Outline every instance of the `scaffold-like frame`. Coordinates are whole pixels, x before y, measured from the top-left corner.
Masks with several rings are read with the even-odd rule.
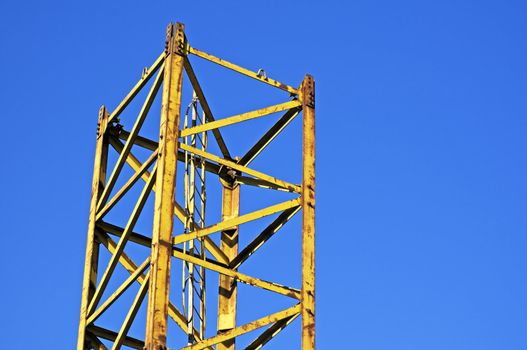
[[[169,317],[189,336],[189,345],[181,349],[205,349],[234,350],[236,337],[263,327],[268,327],[246,349],[253,350],[261,348],[296,318],[301,315],[301,349],[314,350],[315,343],[315,99],[313,78],[307,74],[298,89],[266,77],[265,71],[254,72],[192,47],[185,36],[183,24],[178,23],[167,27],[166,48],[119,105],[111,113],[103,105],[99,113],[79,328],[77,349],[108,349],[102,340],[112,341],[112,349],[119,349],[123,346],[139,349],[156,350],[165,349]],[[222,119],[215,119],[188,57],[194,55],[288,93],[289,100],[279,104]],[[299,211],[302,211],[302,285],[298,289],[263,280],[238,272],[239,267]],[[196,329],[188,316],[169,300],[171,260],[176,258],[202,271],[209,270],[219,273],[218,331],[215,336],[205,338],[202,324]],[[208,226],[195,224],[189,216],[189,203],[180,206],[175,199],[176,173],[178,162],[218,176],[222,184],[222,221]],[[249,167],[251,163],[298,114],[302,116],[302,184],[293,184]],[[242,325],[236,324],[237,281],[298,300],[292,307]],[[283,111],[283,116],[241,157],[232,159],[220,128]],[[239,215],[241,185],[264,187],[298,194],[296,198],[246,214]],[[114,329],[106,329],[95,324],[97,320],[134,283],[141,285],[123,322]],[[140,179],[145,183],[125,227],[120,227],[104,220],[105,216]],[[203,111],[203,123],[180,126],[182,82],[184,72],[191,83],[195,97]],[[139,131],[160,89],[162,94],[159,140],[155,141],[140,136]],[[273,214],[279,214],[252,242],[238,251],[238,226]],[[153,77],[153,82],[131,130],[124,130],[119,123],[120,114]],[[154,220],[151,238],[133,230],[151,192],[155,193]],[[128,331],[145,297],[147,301],[145,340],[129,337]],[[147,260],[136,263],[123,251],[128,241],[147,247],[151,252]],[[103,300],[110,278],[119,264],[129,272],[129,277],[109,296]],[[209,153],[203,145],[197,148],[194,136],[205,135],[210,131],[221,152],[221,156]],[[126,163],[133,169],[133,174],[120,189],[115,190],[116,180]],[[143,163],[131,151],[134,144],[152,152]],[[110,145],[119,154],[114,169],[107,169],[108,154]],[[99,251],[102,245],[110,252],[108,266],[99,266]],[[174,218],[184,223],[187,232],[173,233]],[[207,253],[188,248],[195,239]],[[219,246],[209,235],[219,232],[222,238]],[[193,142],[185,142],[190,135]]]

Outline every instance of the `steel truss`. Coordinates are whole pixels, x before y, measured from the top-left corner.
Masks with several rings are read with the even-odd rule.
[[[235,349],[235,337],[268,326],[246,349],[259,349],[300,315],[302,320],[301,335],[302,350],[312,350],[315,346],[315,303],[314,228],[315,212],[315,103],[313,78],[307,74],[298,89],[267,77],[265,73],[251,71],[192,47],[185,36],[183,23],[167,27],[166,48],[117,107],[111,113],[103,105],[99,112],[96,146],[77,349],[108,349],[103,340],[112,342],[112,349],[128,348],[154,350],[165,349],[169,317],[188,335],[188,345],[182,349]],[[216,121],[188,57],[196,56],[288,93],[291,100],[272,106],[222,119]],[[298,289],[263,280],[240,272],[238,268],[301,209],[302,213],[302,286]],[[302,184],[293,184],[251,168],[250,164],[300,112],[302,116],[303,149]],[[242,325],[236,324],[237,281],[295,299],[294,306]],[[220,131],[223,127],[262,117],[282,111],[284,115],[241,157],[233,158]],[[243,184],[298,194],[297,198],[245,214],[240,216],[240,188]],[[205,270],[219,272],[218,315],[216,336],[205,338]],[[205,226],[205,172],[218,176],[222,184],[222,221]],[[135,283],[139,288],[123,322],[113,330],[98,326],[96,321]],[[142,190],[125,226],[121,227],[106,221],[105,217],[133,186],[142,186]],[[183,297],[186,310],[180,310],[169,300],[169,284],[172,258],[181,260],[183,264]],[[155,141],[138,135],[157,94],[160,90],[162,95],[159,140]],[[238,245],[239,225],[272,215],[279,214],[257,237],[240,251]],[[131,130],[123,130],[118,117],[138,94],[153,79],[150,89]],[[153,230],[149,236],[137,233],[134,228],[151,192],[155,194]],[[194,95],[190,122],[181,116],[182,79],[185,72],[191,83]],[[145,340],[129,337],[128,332],[145,298],[147,303]],[[181,205],[174,200],[178,161],[185,166],[185,203]],[[151,252],[145,261],[136,262],[123,250],[129,242],[148,248]],[[108,296],[104,298],[111,278],[120,264],[130,276]],[[117,179],[126,164],[133,169],[133,175],[117,190]],[[207,152],[207,136],[211,133],[221,152],[220,156]],[[147,160],[142,162],[132,152],[133,145],[152,151]],[[118,155],[114,168],[107,169],[109,147],[116,151]],[[110,253],[110,259],[106,266],[99,266],[101,245]],[[173,234],[174,217],[184,224],[185,232]],[[209,235],[221,233],[219,246]],[[203,112],[200,116],[196,107],[198,103]],[[180,128],[181,118],[185,124]]]

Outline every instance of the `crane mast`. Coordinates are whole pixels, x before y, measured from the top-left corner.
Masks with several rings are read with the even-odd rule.
[[[77,350],[96,349],[147,349],[223,350],[273,348],[273,340],[285,329],[298,330],[291,336],[302,350],[315,350],[315,90],[313,77],[307,74],[297,88],[272,78],[262,69],[252,71],[191,46],[183,25],[170,23],[167,28],[165,48],[151,66],[144,69],[138,82],[112,111],[103,105],[99,110],[78,335]],[[237,74],[282,94],[281,103],[226,117],[218,117],[202,86],[204,73],[195,67],[198,60]],[[287,261],[283,268],[298,265],[300,285],[288,286],[247,273],[246,264],[255,254],[266,260],[261,268],[268,268],[271,276],[281,275],[272,262],[279,256]],[[276,140],[286,128],[302,139],[301,164],[295,167],[285,151],[299,150]],[[245,285],[253,291],[281,298],[279,303],[265,304],[256,299],[241,308],[240,297],[249,294],[239,285]],[[240,139],[254,139],[239,156],[231,154],[234,136],[223,131],[242,124],[243,138],[235,136],[237,145]],[[287,232],[300,232],[299,242],[278,244]],[[255,119],[273,120],[271,116],[277,116],[270,127],[253,127],[251,121]],[[264,199],[280,194],[287,194],[288,200],[276,196],[272,205],[264,205]],[[300,251],[301,265],[289,252],[295,244]],[[282,178],[283,162],[288,169],[285,178],[296,172],[296,180]],[[278,153],[267,159],[261,153],[277,152],[270,144],[278,145]],[[221,195],[211,196],[213,184],[221,190]],[[251,188],[266,192],[265,196],[257,195]],[[181,289],[173,280],[181,277]],[[257,165],[252,161],[264,158],[264,162]],[[254,311],[263,307],[265,315]],[[271,239],[279,245],[268,245]],[[154,137],[146,135],[154,129]],[[300,212],[299,220],[291,220]],[[245,205],[258,206],[248,210]],[[300,126],[293,121],[300,118]],[[147,126],[152,119],[154,127]]]

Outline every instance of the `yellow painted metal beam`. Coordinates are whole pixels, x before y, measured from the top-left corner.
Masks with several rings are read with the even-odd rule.
[[[236,327],[237,289],[237,285],[236,281],[233,277],[221,274],[219,278],[218,305],[218,320],[217,322],[218,334],[224,333]],[[239,216],[240,204],[240,186],[224,182],[222,192],[222,221],[228,221]],[[222,230],[220,239],[221,239],[220,247],[229,260],[233,259],[238,253],[238,248],[239,226],[233,226]],[[230,339],[217,345],[217,350],[234,350],[235,346],[235,339]]]
[[[181,330],[186,331],[187,324],[187,320],[185,316],[171,303],[169,303],[168,311],[168,315],[174,320]],[[97,237],[99,241],[106,247],[111,254],[114,254],[117,246],[117,243],[110,238],[106,233],[97,232]],[[128,255],[124,252],[120,254],[119,260],[120,264],[130,273],[132,273],[137,270],[138,267]],[[146,274],[140,274],[136,280],[141,285],[146,278]],[[194,333],[195,339],[200,340],[199,332],[195,328]],[[209,350],[215,350],[210,348]]]
[[[137,135],[133,142],[136,145],[152,151],[156,151],[158,148],[158,142],[139,135]],[[125,141],[129,139],[130,135],[130,132],[126,130],[123,129],[119,130],[119,131],[117,136],[121,139]]]
[[[300,203],[300,198],[284,202],[259,210],[223,221],[213,225],[187,233],[178,235],[174,237],[173,242],[174,244],[178,244],[201,237],[233,227],[282,211],[298,206]]]
[[[302,205],[302,304],[301,314],[302,316],[302,350],[315,350],[315,93],[314,78],[307,74],[301,86],[301,99],[303,103],[303,158]]]
[[[248,176],[238,175],[236,175],[236,183],[255,187],[277,190],[277,191],[290,192],[290,190],[284,188],[276,185],[276,184],[256,178]]]
[[[274,323],[282,319],[287,318],[299,313],[300,309],[300,305],[299,304],[287,309],[259,319],[255,321],[249,323],[236,328],[230,331],[204,340],[196,344],[182,348],[181,350],[199,350],[225,341],[252,331],[259,328],[263,327],[269,324]]]
[[[276,185],[292,192],[299,193],[301,192],[301,187],[297,185],[291,184],[250,168],[239,165],[237,163],[223,159],[217,156],[212,154],[184,144],[180,144],[180,148],[184,150],[195,154],[201,157],[205,158],[232,169],[239,171]]]
[[[229,260],[217,245],[210,238],[206,237],[204,241],[205,246],[208,251],[212,254],[212,256],[222,263],[228,264]],[[127,163],[137,172],[143,165],[131,152],[127,158]],[[186,220],[186,214],[183,208],[176,202],[174,202],[174,212],[177,218],[184,224]],[[110,143],[119,153],[122,149],[123,144],[118,140],[110,136]],[[145,182],[151,174],[147,171],[142,174],[142,178]],[[155,191],[155,184],[152,190]]]
[[[126,162],[135,170],[143,164],[130,152]],[[205,170],[214,174],[219,174],[220,170],[220,166],[211,162],[205,161]],[[143,141],[134,143],[142,147],[153,150],[157,150],[158,146],[157,142],[150,144],[151,140],[145,141],[145,138],[142,137]],[[110,143],[118,152],[122,152],[124,144],[115,137],[110,137]],[[178,149],[178,161],[185,162],[185,152]],[[118,137],[124,140],[127,140],[126,133],[123,129]],[[199,169],[201,166],[199,157],[197,157],[197,163],[196,165]],[[150,142],[147,148],[146,146],[146,142]],[[137,141],[139,138],[138,136],[135,140]],[[147,177],[143,176],[143,180]]]
[[[233,259],[229,265],[230,268],[238,268],[244,262],[253,254],[266,242],[291,218],[300,210],[301,206],[297,206],[286,210],[282,213],[270,224],[252,241]]]
[[[234,71],[267,84],[288,92],[292,94],[296,94],[298,93],[297,89],[285,84],[279,82],[273,79],[269,78],[262,74],[257,73],[222,59],[192,47],[189,47],[189,53]]]
[[[214,122],[214,117],[211,110],[200,84],[199,83],[196,76],[191,64],[187,57],[185,57],[184,66],[185,70],[194,90],[202,108],[205,113],[205,115],[207,122]],[[223,156],[227,159],[231,159],[231,156],[223,138],[219,130],[216,129],[212,130],[214,137]]]
[[[88,314],[92,314],[97,306],[105,290],[119,260],[120,255],[123,251],[130,235],[148,198],[155,180],[155,168],[150,178],[145,185],[143,189],[128,221],[114,253],[110,259],[106,269],[102,276],[92,299],[90,302],[88,309]]]
[[[164,81],[162,99],[159,144],[159,158],[157,164],[157,170],[156,193],[154,207],[154,218],[152,240],[150,280],[148,298],[145,345],[146,350],[157,350],[166,346],[168,327],[167,323],[169,300],[170,274],[172,250],[172,234],[174,214],[174,193],[177,170],[178,137],[179,131],[184,56],[182,48],[186,43],[183,24],[177,23],[176,25],[170,24],[167,29],[167,57],[165,61]]]
[[[251,147],[241,159],[236,162],[240,165],[247,166],[267,147],[269,143],[273,141],[281,132],[295,117],[299,112],[302,108],[292,108],[285,113],[255,144]]]
[[[208,237],[204,237],[204,243],[207,249],[216,260],[217,262],[226,266],[229,264],[229,260],[227,257],[216,244],[215,242]],[[97,222],[97,226],[99,229],[118,237],[121,237],[124,231],[124,228],[102,221]],[[136,232],[132,232],[129,236],[128,240],[132,242],[136,243],[149,248],[151,247],[151,238],[145,236]]]
[[[88,319],[88,324],[92,323],[106,310],[129,288],[146,269],[148,267],[150,260],[148,257],[124,282],[120,285],[113,294],[104,301],[101,305]]]
[[[108,350],[108,349],[102,342],[99,338],[94,335],[90,333],[86,335],[88,336],[87,337],[91,343],[91,346],[96,350]]]
[[[245,348],[245,350],[256,350],[260,349],[280,332],[292,322],[300,315],[296,314],[289,317],[280,320],[276,322],[266,330]]]
[[[109,123],[114,122],[122,112],[139,92],[148,82],[150,79],[161,66],[165,59],[166,55],[164,51],[156,60],[152,65],[136,84],[128,94],[114,110],[109,117]]]
[[[103,105],[99,111],[97,134],[93,176],[89,219],[84,270],[80,315],[78,337],[77,350],[84,350],[86,341],[86,330],[89,304],[93,298],[96,288],[98,267],[99,245],[95,240],[96,228],[96,213],[97,203],[101,194],[105,184],[108,150],[108,138],[106,133],[108,117],[108,112]]]
[[[98,221],[108,213],[113,207],[131,188],[147,170],[153,163],[157,158],[157,150],[151,154],[151,155],[140,168],[138,168],[132,176],[116,193],[106,204],[103,208],[98,211],[96,219]]]
[[[233,278],[240,282],[284,295],[296,299],[300,299],[300,291],[294,288],[289,287],[255,278],[228,268],[221,266],[218,264],[189,255],[178,251],[174,251],[174,257],[197,265],[205,267],[205,268]]]
[[[93,325],[88,326],[88,331],[95,336],[107,340],[114,341],[119,333],[100,327]],[[144,346],[144,341],[131,337],[126,336],[124,340],[123,345],[127,346],[134,349],[142,350]]]
[[[239,123],[268,115],[290,109],[300,106],[301,104],[298,100],[294,100],[248,112],[233,116],[216,120],[215,121],[184,129],[180,133],[180,137],[183,137],[227,126]]]
[[[148,290],[150,273],[151,272],[147,273],[145,280],[142,283],[140,288],[135,297],[123,323],[117,336],[112,347],[112,350],[119,350],[122,346],[126,338],[128,332],[134,320],[145,297]]]
[[[119,157],[108,179],[108,182],[103,191],[97,205],[97,209],[100,210],[107,200],[110,195],[124,165],[127,157],[131,150],[133,145],[133,141],[138,134],[144,122],[163,80],[163,68],[162,66],[144,102],[130,133],[130,136],[126,142],[123,149],[119,154]]]

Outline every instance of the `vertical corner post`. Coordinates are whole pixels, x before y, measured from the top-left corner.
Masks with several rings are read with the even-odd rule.
[[[106,132],[108,124],[108,120],[109,114],[104,105],[99,111],[96,140],[96,146],[93,177],[88,229],[84,270],[80,316],[78,336],[77,350],[83,350],[87,348],[88,338],[86,332],[88,313],[88,306],[96,289],[99,251],[99,243],[95,241],[96,219],[96,210],[98,201],[105,185],[106,179],[108,148],[108,137]]]
[[[159,151],[157,164],[156,185],[152,239],[149,288],[145,345],[145,349],[150,350],[166,349],[169,296],[170,267],[172,251],[172,235],[174,211],[174,198],[178,145],[182,83],[184,57],[186,53],[186,43],[183,24],[179,23],[175,25],[171,23],[167,28],[166,50],[160,126]]]
[[[220,274],[219,279],[218,314],[218,335],[236,328],[237,287],[237,281],[231,277]],[[240,186],[232,179],[228,181],[221,179],[223,187],[222,194],[222,221],[228,220],[239,216],[240,202]],[[236,257],[238,253],[238,243],[239,227],[235,226],[222,231],[221,236],[220,248],[230,261]],[[217,345],[217,350],[235,350],[235,338],[231,338]]]
[[[303,155],[302,198],[302,282],[301,301],[302,331],[302,350],[311,350],[315,349],[315,93],[314,80],[312,76],[306,75],[301,86],[300,97],[303,109]]]

